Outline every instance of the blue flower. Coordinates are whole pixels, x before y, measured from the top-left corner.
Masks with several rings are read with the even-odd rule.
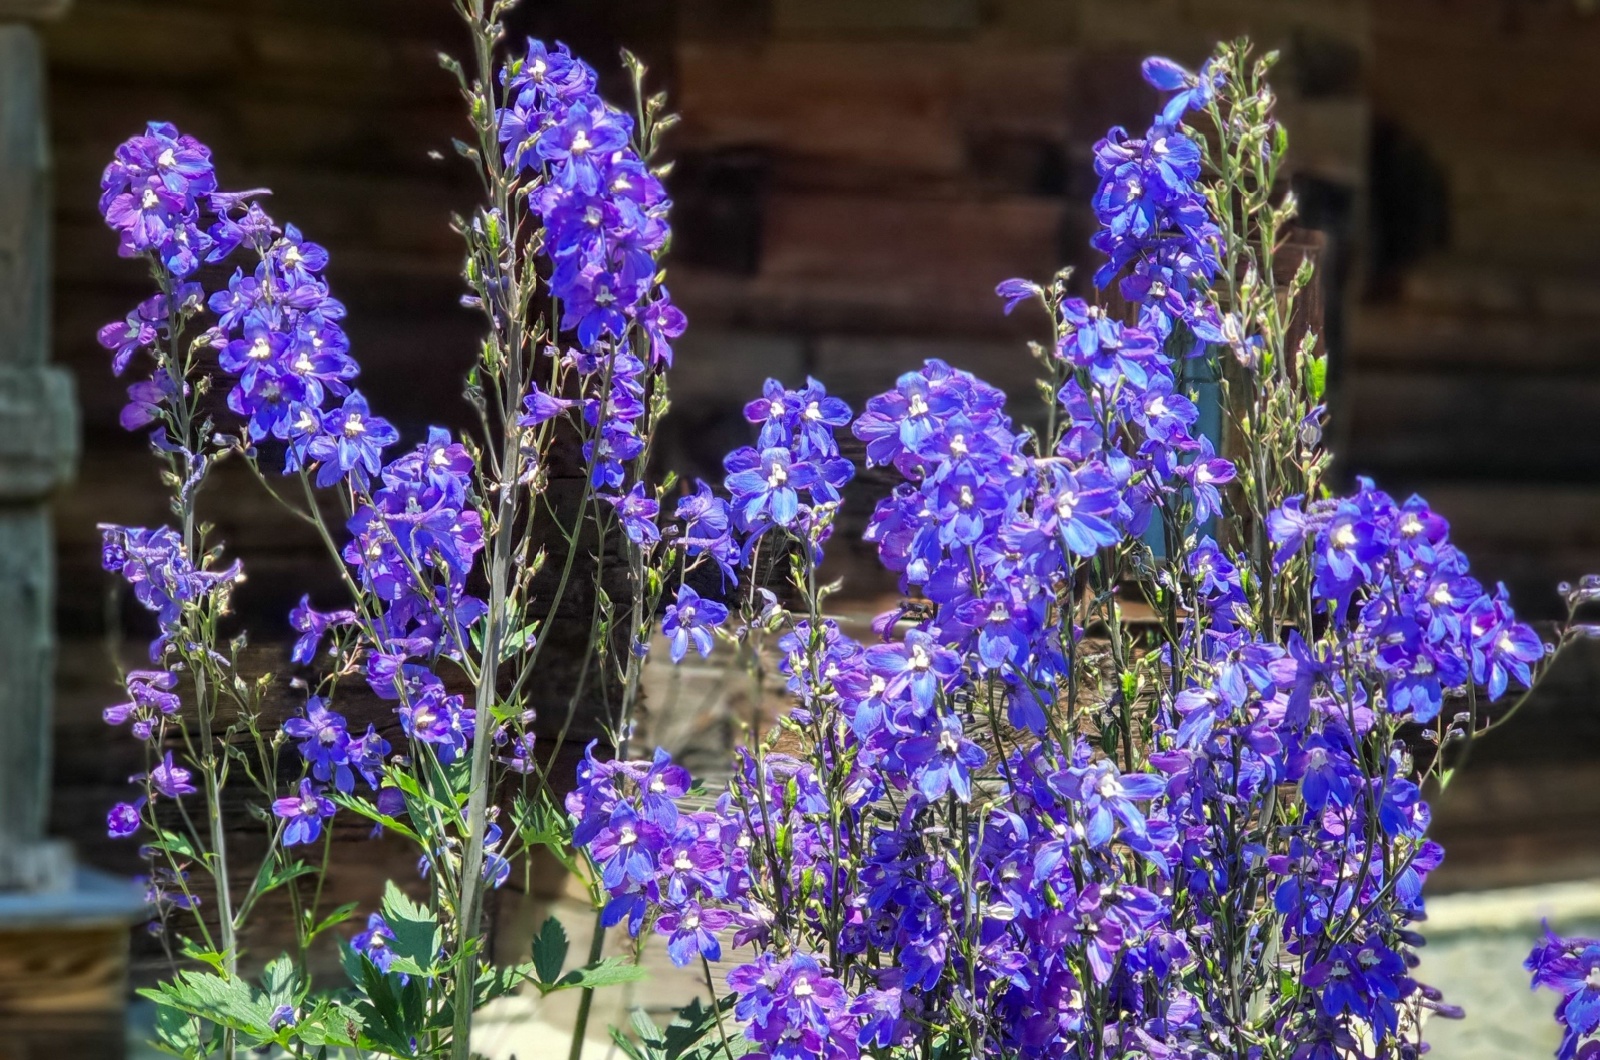
[[[352,391],[340,408],[327,412],[322,421],[323,433],[311,442],[308,452],[312,460],[323,462],[316,481],[319,487],[329,486],[347,476],[355,489],[365,489],[371,477],[379,474],[382,450],[398,441],[398,433],[386,420],[372,415],[365,399],[358,391]]]
[[[739,450],[726,457],[725,466],[729,473],[725,481],[733,500],[734,511],[742,528],[757,531],[770,524],[788,528],[794,526],[801,512],[799,490],[812,488],[821,481],[813,464],[795,459],[788,448],[773,446],[758,452],[749,448]]]
[[[310,778],[301,778],[298,794],[274,800],[273,814],[286,821],[281,840],[285,846],[301,845],[316,841],[321,835],[324,820],[333,816],[336,811],[335,804],[316,788]]]
[[[969,802],[972,796],[971,777],[988,760],[985,752],[976,744],[964,736],[959,720],[951,715],[940,719],[936,732],[901,740],[894,748],[894,755],[903,768],[912,774],[918,790],[927,802],[936,802],[949,792],[962,802]]]
[[[351,939],[351,948],[366,956],[379,971],[388,973],[392,965],[395,954],[390,944],[396,937],[380,913],[371,913],[368,918],[366,928]]]
[[[625,536],[636,545],[646,547],[654,544],[660,540],[660,531],[656,521],[659,511],[659,504],[642,483],[638,483],[625,495],[618,497],[608,496],[604,498],[614,507]]]
[[[701,956],[710,961],[720,960],[722,950],[717,934],[732,924],[732,914],[725,910],[704,907],[697,901],[691,900],[662,914],[657,923],[657,931],[668,936],[667,949],[669,957],[676,966],[685,967]]]
[[[297,749],[316,780],[325,783],[332,782],[339,791],[349,793],[354,790],[354,777],[349,764],[351,740],[343,716],[326,708],[325,701],[320,697],[312,696],[306,705],[304,718],[290,718],[283,723],[283,731],[298,742]]]
[[[107,814],[107,835],[112,838],[126,838],[138,832],[142,825],[142,810],[145,800],[141,798],[132,803],[120,802],[115,804]]]
[[[719,602],[703,599],[691,586],[680,586],[675,602],[667,607],[662,623],[662,631],[669,637],[671,658],[674,663],[680,663],[686,654],[691,641],[701,658],[708,658],[714,645],[713,633],[728,617],[728,608]]]

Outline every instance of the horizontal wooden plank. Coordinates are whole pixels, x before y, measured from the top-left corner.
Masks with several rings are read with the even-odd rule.
[[[1335,414],[1345,421],[1335,427],[1335,437],[1343,439],[1342,460],[1351,473],[1375,472],[1405,478],[1462,476],[1482,479],[1592,481],[1600,462],[1600,434],[1583,428],[1600,408],[1600,378],[1592,373],[1507,378],[1503,373],[1455,373],[1448,375],[1411,371],[1353,373],[1344,380]]]
[[[680,143],[688,147],[770,144],[787,153],[904,171],[949,174],[960,170],[964,152],[955,114],[960,88],[956,73],[962,48],[938,45],[855,45],[792,43],[757,47],[690,43],[679,48],[676,106],[685,117]]]
[[[1600,364],[1600,329],[1584,317],[1537,313],[1529,296],[1495,301],[1508,307],[1506,312],[1493,312],[1479,301],[1478,307],[1451,311],[1447,305],[1413,305],[1390,303],[1351,306],[1342,354],[1353,372],[1426,367],[1443,373],[1495,369],[1510,373],[1582,371]]]
[[[981,25],[983,5],[977,0],[875,0],[871,3],[861,3],[856,0],[773,0],[771,22],[773,31],[780,36],[802,36],[889,37],[899,39],[924,35],[966,35]]]

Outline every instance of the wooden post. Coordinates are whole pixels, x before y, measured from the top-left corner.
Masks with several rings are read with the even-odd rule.
[[[60,0],[0,0],[0,1060],[25,1060],[64,1055],[114,1058],[122,1055],[129,923],[139,917],[144,903],[130,885],[73,866],[70,846],[47,837],[54,668],[54,562],[48,504],[51,493],[71,475],[77,456],[79,428],[70,377],[46,363],[49,355],[50,175],[40,42],[25,20],[58,15],[66,5]]]
[[[48,494],[69,476],[76,459],[77,427],[70,377],[46,364],[49,346],[49,163],[43,93],[43,70],[38,38],[30,25],[0,23],[0,891],[63,890],[71,885],[71,857],[64,845],[46,840],[54,663],[52,556]],[[23,0],[0,0],[0,17],[29,13]],[[38,14],[54,13],[54,2],[31,4]]]

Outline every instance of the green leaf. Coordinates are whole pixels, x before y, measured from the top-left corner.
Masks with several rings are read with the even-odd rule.
[[[286,954],[282,954],[264,967],[261,976],[261,985],[267,1000],[274,1007],[283,1004],[297,1005],[300,998],[300,977],[292,959]]]
[[[647,978],[648,973],[645,969],[621,957],[609,957],[590,965],[572,971],[561,977],[551,989],[563,989],[578,988],[595,989],[637,981]]]
[[[156,846],[185,858],[203,862],[205,858],[204,853],[196,847],[189,837],[162,828],[158,833],[158,840]]]
[[[358,908],[358,904],[353,902],[342,904],[309,928],[306,939],[307,946],[323,933],[332,928],[351,919]],[[311,911],[307,910],[308,918]]]
[[[203,963],[212,968],[219,974],[225,973],[226,967],[225,954],[214,950],[201,949],[191,940],[183,937],[180,941],[180,951],[184,957]]]
[[[554,916],[546,919],[534,940],[532,948],[533,966],[538,983],[552,985],[556,984],[561,975],[569,949],[569,940],[564,928]]]
[[[676,1016],[666,1029],[661,1044],[661,1056],[667,1060],[726,1060],[730,1054],[735,1060],[752,1051],[753,1047],[730,1020],[738,996],[729,994],[717,1000],[716,1007],[706,1006],[698,997],[679,1010]],[[723,1041],[725,1034],[727,1039],[725,1051]],[[723,1025],[718,1027],[719,1015]]]
[[[488,966],[480,973],[474,985],[474,1009],[479,1008],[496,999],[513,993],[519,986],[533,978],[533,965],[526,962],[511,966]]]
[[[1313,401],[1320,401],[1325,393],[1327,372],[1327,356],[1319,356],[1312,360],[1310,364],[1308,387],[1310,395]]]
[[[432,974],[439,952],[439,927],[428,910],[410,899],[391,881],[386,882],[384,897],[381,904],[382,913],[394,937],[390,947],[395,955],[394,970],[409,974],[427,976]]]
[[[270,1026],[272,1011],[276,1006],[258,994],[244,981],[201,972],[183,971],[153,990],[140,990],[141,995],[153,1000],[160,1006],[173,1008],[232,1030],[257,1042],[274,1040],[277,1036]]]
[[[401,835],[421,845],[421,841],[409,823],[379,812],[374,803],[362,798],[334,791],[328,794],[338,807],[348,809],[366,819],[370,820],[387,830]]]
[[[158,1004],[155,1016],[155,1027],[156,1037],[153,1044],[161,1051],[173,1056],[186,1057],[200,1055],[201,1033],[197,1018],[178,1008]]]
[[[297,861],[287,864],[280,862],[276,856],[265,858],[261,864],[254,887],[254,897],[258,899],[262,896],[297,878],[308,875],[314,875],[317,871],[315,867],[303,861]]]

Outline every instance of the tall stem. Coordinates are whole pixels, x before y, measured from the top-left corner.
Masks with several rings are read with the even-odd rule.
[[[523,388],[520,321],[510,313],[500,323],[505,333],[494,336],[502,344],[501,427],[498,492],[495,519],[489,530],[492,536],[488,608],[484,619],[479,671],[474,697],[475,720],[456,920],[457,962],[451,1050],[452,1060],[469,1060],[478,950],[481,944],[484,850],[490,782],[493,712],[506,627],[507,590],[518,510],[522,455],[515,414]],[[472,0],[466,10],[473,41],[484,115],[475,119],[490,189],[507,232],[515,231],[504,174],[499,170],[493,123],[493,27],[487,22],[484,0]]]
[[[593,1002],[593,988],[582,989],[568,1053],[568,1060],[581,1060],[589,1020]],[[604,941],[603,911],[597,911],[588,954],[588,964],[593,965],[602,958]]]

